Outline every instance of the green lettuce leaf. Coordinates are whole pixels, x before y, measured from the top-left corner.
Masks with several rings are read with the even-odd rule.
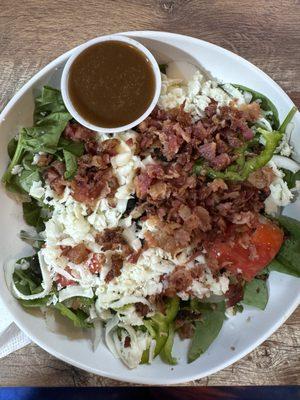
[[[77,157],[73,154],[70,152],[66,150],[63,150],[64,160],[65,160],[66,170],[64,175],[65,179],[71,179],[75,176],[77,169]]]
[[[225,318],[225,302],[215,303],[206,303],[194,302],[193,306],[195,311],[201,312],[202,320],[195,320],[195,330],[190,346],[188,353],[188,362],[190,363],[194,361],[202,355],[209,347],[218,335],[223,325]]]
[[[275,271],[298,277],[300,277],[300,222],[292,218],[285,216],[280,216],[276,218],[276,219],[281,226],[285,231],[287,236],[279,252],[274,260],[267,266],[267,271]]]
[[[266,282],[265,280],[255,278],[251,282],[247,282],[244,287],[244,297],[242,301],[242,303],[264,310],[267,304],[268,300],[268,292]]]
[[[15,177],[12,173],[14,166],[22,164],[23,157],[27,152],[34,154],[40,152],[45,152],[53,154],[57,151],[59,141],[62,133],[71,117],[64,105],[60,92],[56,89],[48,87],[44,87],[40,96],[36,98],[34,116],[34,126],[30,128],[22,128],[19,133],[17,143],[11,140],[8,145],[8,151],[11,158],[11,162],[1,180],[7,185]],[[23,177],[19,178],[19,186],[23,189],[22,185]],[[6,188],[10,189],[9,184]]]

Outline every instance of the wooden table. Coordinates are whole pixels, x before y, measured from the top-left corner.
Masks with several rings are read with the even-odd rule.
[[[203,39],[229,49],[251,61],[277,81],[299,107],[300,103],[300,26],[299,22],[300,8],[299,0],[264,1],[258,0],[247,1],[223,0],[192,0],[188,1],[170,0],[163,1],[155,0],[108,1],[94,0],[54,0],[50,1],[36,0],[1,0],[0,19],[0,101],[7,101],[25,82],[50,61],[74,46],[96,36],[127,30],[161,30],[180,33]],[[300,384],[300,310],[298,309],[279,330],[257,349],[240,361],[222,371],[207,378],[190,383],[190,385],[259,385]],[[84,372],[54,358],[33,344],[0,360],[0,385],[37,385],[41,386],[64,385],[72,386],[103,385],[120,385],[121,383]]]

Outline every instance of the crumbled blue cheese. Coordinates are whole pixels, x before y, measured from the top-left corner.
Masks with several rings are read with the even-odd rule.
[[[178,107],[185,102],[185,106],[184,110],[191,113],[195,120],[196,120],[203,116],[205,108],[209,105],[212,99],[216,100],[220,106],[228,105],[234,98],[237,102],[237,104],[241,104],[245,103],[245,98],[238,89],[229,84],[223,85],[224,89],[214,80],[206,80],[199,70],[193,75],[191,80],[186,83],[179,79],[168,79],[166,75],[162,74],[162,89],[158,104],[163,109],[168,110],[175,107]]]
[[[268,164],[272,169],[275,175],[275,177],[270,186],[270,193],[269,197],[265,201],[265,212],[270,215],[274,215],[278,212],[278,208],[288,205],[293,199],[293,193],[289,189],[286,182],[283,180],[284,174],[281,170],[277,168],[276,164],[272,160]]]
[[[24,169],[23,166],[22,166],[18,164],[14,166],[11,171],[12,175],[19,175],[23,170]]]
[[[45,193],[45,189],[42,185],[42,182],[40,181],[34,181],[32,184],[31,189],[30,187],[29,195],[36,199],[41,199],[44,197]]]

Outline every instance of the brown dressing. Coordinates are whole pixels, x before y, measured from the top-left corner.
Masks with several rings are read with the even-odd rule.
[[[155,76],[151,65],[147,57],[136,48],[126,43],[117,41],[108,41],[93,45],[79,55],[70,68],[69,75],[68,88],[71,102],[78,113],[89,122],[95,125],[106,128],[114,128],[129,124],[142,115],[151,103],[155,90]]]

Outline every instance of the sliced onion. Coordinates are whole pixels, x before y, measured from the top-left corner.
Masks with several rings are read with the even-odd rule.
[[[122,307],[125,305],[140,302],[151,307],[151,305],[148,300],[147,301],[144,297],[134,296],[124,296],[123,298],[112,303],[111,302],[110,308],[115,309]]]
[[[55,311],[51,308],[46,307],[45,311],[44,312],[45,321],[47,326],[51,332],[57,332],[59,324],[57,322],[55,316]]]
[[[150,364],[152,363],[154,358],[156,345],[156,340],[154,339],[152,339],[150,343],[149,350],[149,358],[148,360]]]
[[[13,289],[12,288],[13,279],[13,275],[15,268],[17,260],[16,259],[10,260],[4,264],[4,273],[6,284],[9,290]]]
[[[48,267],[44,260],[44,258],[41,253],[39,251],[38,255],[42,276],[42,284],[41,284],[44,290],[41,292],[36,294],[30,295],[25,295],[18,290],[13,281],[12,284],[12,288],[14,293],[16,297],[25,300],[33,300],[37,299],[42,298],[49,294],[52,288],[52,281]]]
[[[92,339],[93,351],[96,351],[102,339],[103,330],[103,322],[98,319],[99,320],[94,321],[94,328],[92,331]]]
[[[84,288],[78,285],[75,286],[71,285],[59,291],[59,301],[62,302],[67,299],[74,297],[80,297],[93,298],[94,294],[92,288]]]
[[[173,61],[169,63],[168,64],[166,70],[168,78],[171,79],[181,79],[182,81],[186,83],[191,80],[194,75],[199,69],[194,65],[188,62],[184,61]]]
[[[105,341],[108,348],[111,352],[116,358],[120,358],[118,353],[113,339],[113,335],[114,329],[118,326],[119,320],[118,316],[116,314],[116,316],[109,320],[106,325],[105,330]]]
[[[287,157],[282,156],[278,155],[274,155],[271,160],[272,161],[273,161],[278,168],[282,168],[290,171],[294,173],[295,173],[300,170],[300,165],[295,161]]]

